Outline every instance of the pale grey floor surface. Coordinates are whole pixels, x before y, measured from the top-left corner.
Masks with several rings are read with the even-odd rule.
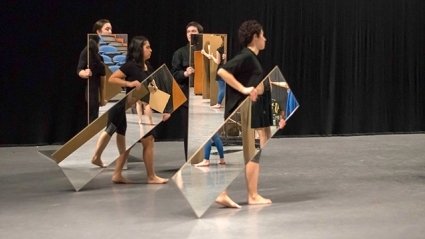
[[[165,185],[149,185],[144,183],[145,172],[143,163],[134,159],[140,155],[139,146],[134,149],[125,175],[140,183],[129,185],[115,185],[111,183],[112,167],[101,173],[80,192],[75,192],[57,165],[52,161],[38,152],[36,147],[0,147],[0,238],[221,238],[327,238],[425,238],[425,134],[420,134],[338,137],[284,138],[270,140],[262,155],[260,193],[273,200],[273,204],[266,206],[246,206],[245,181],[242,173],[229,187],[229,193],[235,201],[243,205],[242,209],[224,209],[214,203],[200,220],[195,215],[183,196],[172,182]],[[160,142],[164,147],[157,147],[157,169],[160,176],[171,177],[184,162],[181,158],[183,144],[179,142]]]

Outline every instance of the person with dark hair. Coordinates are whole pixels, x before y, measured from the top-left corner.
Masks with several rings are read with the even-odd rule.
[[[87,79],[86,95],[86,99],[88,103],[88,123],[90,123],[97,119],[99,114],[99,106],[102,106],[106,104],[103,93],[102,88],[102,82],[104,82],[105,73],[105,69],[102,58],[99,54],[99,48],[98,48],[100,37],[95,35],[90,35],[88,43],[88,50],[87,46],[81,51],[77,68],[77,73],[79,77],[83,79]],[[111,34],[112,28],[111,23],[105,19],[101,19],[96,22],[93,27],[93,33],[97,33],[98,35],[105,34]]]
[[[151,66],[147,62],[151,56],[152,50],[149,42],[147,38],[142,36],[136,36],[132,38],[128,48],[126,63],[113,73],[108,80],[111,84],[115,84],[126,88],[126,92],[128,93],[134,88],[141,88],[141,82],[147,78],[153,71]],[[109,116],[107,126],[104,132],[102,132],[98,142],[95,154],[99,157],[109,141],[111,137],[115,132],[125,139],[125,134],[127,127],[127,123],[125,111],[125,101],[122,100],[112,108]],[[141,140],[143,148],[143,159],[147,173],[147,182],[153,184],[160,184],[167,183],[168,179],[162,178],[156,175],[153,162],[154,156],[154,133],[152,132],[144,136]],[[122,176],[122,170],[129,154],[129,150],[121,153],[115,164],[115,169],[112,178],[112,182],[121,184],[130,182]],[[164,121],[168,119],[170,115],[169,113],[163,113],[163,119]]]
[[[98,116],[99,112],[99,106],[104,104],[106,102],[100,102],[102,97],[99,97],[101,93],[101,83],[105,76],[105,70],[101,56],[99,54],[99,50],[98,46],[99,42],[99,38],[96,34],[89,37],[88,45],[81,51],[77,68],[77,73],[81,79],[87,79],[86,95],[86,99],[88,103],[89,110],[88,111],[88,124],[95,120]]]
[[[270,199],[264,198],[258,193],[258,184],[260,168],[259,162],[261,150],[270,136],[270,125],[272,125],[267,112],[271,112],[266,107],[271,107],[271,103],[267,105],[267,98],[259,100],[259,95],[266,94],[265,88],[261,81],[263,77],[263,70],[257,56],[265,47],[266,40],[262,26],[257,20],[249,20],[242,23],[239,29],[238,34],[240,43],[244,46],[240,53],[226,63],[223,67],[218,70],[218,73],[229,87],[226,88],[225,119],[230,116],[233,112],[248,95],[251,99],[250,104],[241,110],[242,139],[245,164],[245,175],[247,186],[248,196],[248,204],[269,204],[273,202]],[[223,192],[216,200],[216,202],[227,207],[240,208],[227,194],[227,192]],[[255,153],[255,140],[254,129],[259,133],[260,141],[260,153],[254,158],[249,157]],[[266,114],[261,113],[265,110]],[[251,125],[249,118],[251,118]]]
[[[179,85],[188,100],[174,113],[181,121],[184,139],[184,147],[185,157],[187,161],[187,151],[188,129],[188,116],[189,112],[188,108],[189,102],[189,96],[190,78],[194,73],[195,71],[190,61],[193,60],[193,56],[190,56],[191,38],[192,34],[198,34],[203,33],[203,28],[198,22],[192,21],[186,25],[186,35],[188,42],[188,44],[180,48],[174,52],[172,59],[171,68],[171,72],[174,78]]]
[[[107,19],[99,19],[99,20],[95,22],[92,29],[93,33],[97,33],[99,35],[108,34],[112,34],[112,26],[109,20]]]
[[[105,70],[105,66],[101,57],[99,54],[99,50],[98,45],[102,34],[112,34],[112,27],[110,21],[106,19],[99,19],[93,26],[93,33],[97,33],[89,36],[89,47],[86,46],[81,52],[77,68],[77,73],[81,79],[87,79],[86,99],[88,102],[88,123],[90,123],[97,119],[99,114],[99,106],[104,106],[107,102],[104,95],[103,82],[107,79],[104,79],[106,74]],[[117,133],[117,147],[120,154],[125,153],[125,137]],[[91,160],[92,164],[100,167],[104,167],[102,160],[101,162],[100,154],[96,153]],[[89,58],[86,56],[89,48]],[[89,60],[90,65],[87,64]]]

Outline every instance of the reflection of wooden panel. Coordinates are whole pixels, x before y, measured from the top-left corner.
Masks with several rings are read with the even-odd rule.
[[[192,157],[190,161],[192,164],[196,164],[201,162],[202,160],[203,162],[204,156],[204,148],[205,146],[200,149],[202,150],[200,150]]]
[[[203,68],[204,74],[202,88],[202,98],[205,99],[209,99],[210,97],[210,66],[213,61],[214,60],[210,60],[206,57],[204,57],[204,70]]]
[[[180,87],[176,82],[177,81],[173,80],[172,93],[173,106],[173,110],[175,110],[179,107],[185,102],[186,102],[187,98],[186,97],[182,91]]]
[[[214,61],[211,61],[210,64],[210,80],[209,85],[210,85],[209,89],[210,103],[211,106],[217,104],[217,100],[218,86],[216,79],[217,74],[217,63],[216,65]]]
[[[105,91],[105,98],[108,102],[110,100],[123,90],[122,89],[119,85],[108,83],[108,80],[110,76],[112,73],[108,66],[105,66],[106,78],[104,85],[105,83],[105,85],[102,90]]]
[[[108,119],[108,114],[102,114],[101,116],[94,121],[81,131],[64,145],[58,150],[54,153],[53,152],[52,157],[58,164],[62,161],[86,142],[91,138],[93,137],[105,127]]]
[[[205,73],[204,69],[205,69],[203,56],[200,51],[194,51],[194,67],[195,71],[194,78],[194,91],[195,95],[199,95],[202,94],[204,78],[205,77]]]
[[[206,62],[207,67],[205,68],[205,72],[206,76],[204,79],[203,91],[202,94],[204,99],[210,99],[210,105],[215,105],[217,102],[217,94],[218,88],[217,84],[216,79],[217,64],[213,60],[209,60],[209,61],[204,58]],[[216,57],[216,52],[218,48],[222,45],[226,46],[226,34],[203,34],[202,42],[203,48],[206,52],[208,52]]]

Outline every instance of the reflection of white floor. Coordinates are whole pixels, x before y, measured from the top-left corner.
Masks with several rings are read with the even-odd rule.
[[[189,117],[188,148],[188,155],[193,155],[201,146],[205,144],[210,137],[215,133],[224,122],[224,109],[212,109],[210,106],[210,99],[202,99],[202,95],[194,95],[193,88],[191,88],[190,95]]]

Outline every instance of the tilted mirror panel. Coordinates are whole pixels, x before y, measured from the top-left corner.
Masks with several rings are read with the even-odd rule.
[[[251,103],[249,98],[245,99],[235,111],[225,121],[218,122],[223,116],[223,110],[213,110],[199,98],[193,98],[191,103],[193,108],[191,108],[193,117],[197,121],[203,121],[202,126],[200,123],[191,129],[190,134],[192,140],[201,145],[196,148],[194,147],[190,148],[189,160],[172,178],[175,183],[189,203],[197,216],[201,217],[214,202],[218,195],[226,189],[236,177],[238,177],[245,167],[245,157],[252,159],[259,155],[259,140],[254,138],[245,143],[256,145],[251,152],[244,152],[245,145],[242,144],[242,137],[243,133],[242,126],[246,122],[242,122],[243,112],[251,107]],[[257,87],[257,91],[267,93],[271,98],[271,105],[273,116],[273,124],[270,128],[273,136],[280,128],[283,128],[290,116],[297,110],[298,106],[295,96],[291,95],[290,89],[278,67],[275,67],[263,80]],[[219,157],[216,150],[212,150],[213,154],[210,159],[210,166],[206,167],[197,167],[193,165],[203,159],[203,153],[207,142],[210,141],[214,134],[217,134],[222,140],[224,152],[224,157],[226,164],[222,165],[217,163]]]
[[[115,122],[120,120],[123,113],[125,115],[127,126],[125,141],[127,150],[131,149],[140,139],[162,122],[162,111],[168,113],[172,113],[186,101],[184,94],[180,89],[166,66],[163,65],[142,81],[142,87],[139,89],[133,89],[97,119],[90,124],[60,148],[48,157],[56,161],[75,188],[78,191],[104,169],[91,164],[91,159],[94,153],[95,148],[100,135],[104,130],[108,121]],[[154,110],[148,123],[139,123],[139,118],[134,109],[135,103],[141,99],[145,99],[150,105],[155,105]],[[116,145],[116,138],[114,135],[102,154],[102,160],[105,165],[110,165],[118,158],[119,154]],[[151,88],[150,82],[155,82],[156,88]],[[145,115],[142,117],[149,117]]]

